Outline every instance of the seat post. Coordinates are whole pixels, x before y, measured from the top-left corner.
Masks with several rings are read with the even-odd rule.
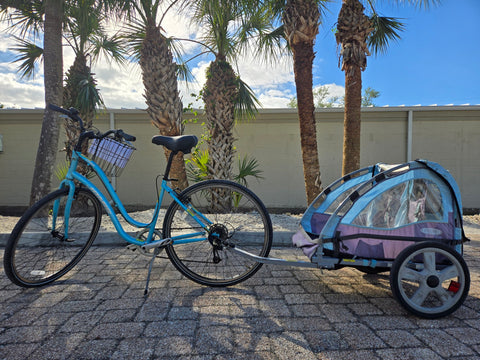
[[[168,181],[169,179],[169,174],[173,160],[174,156],[178,153],[171,151],[169,157],[165,171],[165,173],[163,179],[164,180]]]

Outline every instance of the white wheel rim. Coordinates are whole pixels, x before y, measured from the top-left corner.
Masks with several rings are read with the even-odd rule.
[[[442,312],[448,310],[458,302],[464,292],[465,286],[465,274],[461,264],[458,259],[448,252],[439,248],[424,248],[416,251],[406,258],[400,267],[398,274],[398,285],[401,296],[410,307],[420,312],[433,314]],[[445,256],[451,264],[440,269],[435,260],[437,254]],[[421,262],[413,262],[414,258],[420,255],[424,257]],[[455,285],[459,284],[458,289],[453,290],[448,288],[451,284]],[[417,269],[410,268],[413,263],[417,265]],[[438,280],[438,286],[435,285]]]

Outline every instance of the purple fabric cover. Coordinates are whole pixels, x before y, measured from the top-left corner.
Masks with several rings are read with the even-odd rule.
[[[303,230],[299,230],[298,232],[293,235],[292,240],[293,244],[298,247],[302,249],[303,253],[309,258],[311,259],[316,250],[319,246],[319,244],[313,243],[312,243],[310,238]]]
[[[323,228],[329,219],[330,215],[322,213],[314,213],[311,218],[311,228],[313,233],[318,235],[319,234],[320,234]]]
[[[376,229],[340,224],[337,229],[340,233],[340,237],[359,234],[359,238],[341,241],[340,248],[342,252],[361,257],[380,259],[394,259],[403,249],[415,243],[413,241],[395,240],[389,240],[387,236],[401,236],[428,239],[453,239],[453,225],[442,223],[435,223],[421,222],[393,229]],[[373,239],[366,237],[361,237],[361,234],[368,234],[384,236],[387,239]]]

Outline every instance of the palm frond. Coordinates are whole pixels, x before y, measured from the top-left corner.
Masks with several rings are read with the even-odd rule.
[[[246,155],[242,158],[238,157],[238,174],[234,178],[235,181],[247,187],[248,187],[247,177],[251,176],[257,179],[265,179],[262,175],[263,171],[259,169],[259,163],[255,158],[248,155]]]
[[[56,168],[54,169],[54,173],[58,181],[62,181],[65,180],[66,177],[70,166],[70,161],[66,160],[62,163],[58,164]]]
[[[209,173],[207,164],[209,160],[209,155],[208,150],[204,150],[196,149],[192,154],[191,158],[185,161],[186,167],[187,175],[190,180],[194,182],[199,182],[208,179],[208,175]]]
[[[170,37],[165,39],[168,46],[171,51],[174,58],[177,63],[184,63],[183,58],[185,53],[182,42],[177,40],[176,38]]]
[[[237,79],[238,93],[238,97],[235,103],[235,115],[236,119],[243,119],[250,120],[254,119],[258,111],[258,109],[261,105],[260,101],[256,97],[254,92],[243,80],[238,77]]]
[[[269,32],[259,34],[256,40],[256,56],[265,58],[265,60],[273,62],[278,60],[278,59],[283,53],[291,51],[289,47],[288,43],[285,39],[284,32],[284,26],[282,25]]]
[[[180,80],[185,82],[188,90],[188,86],[189,82],[191,82],[195,81],[195,78],[192,73],[190,68],[186,62],[182,62],[184,63],[176,64],[177,68],[176,72],[179,79]]]
[[[40,1],[5,1],[6,4],[2,4],[2,8],[13,7],[15,10],[4,15],[11,25],[9,28],[12,31],[19,31],[19,37],[25,37],[30,34],[36,37],[43,32],[43,26],[44,4]]]
[[[102,55],[109,61],[112,60],[119,64],[123,65],[126,62],[125,39],[117,34],[110,37],[104,34],[94,37],[90,40],[92,51],[93,59],[96,60]]]
[[[13,61],[20,63],[19,68],[18,68],[22,78],[33,78],[35,74],[36,66],[43,58],[43,48],[27,40],[16,37],[16,39],[19,45],[10,49],[20,54]]]
[[[396,41],[400,39],[400,35],[399,33],[405,30],[405,26],[403,22],[401,22],[399,18],[387,17],[381,16],[375,13],[371,17],[370,19],[372,23],[373,30],[370,35],[367,41],[368,46],[376,56],[380,53],[385,53],[388,47],[390,41]]]
[[[123,38],[128,44],[128,48],[127,52],[132,58],[132,60],[138,62],[140,58],[140,52],[142,47],[143,41],[145,38],[145,25],[141,21],[137,20],[131,20],[126,27],[125,34],[124,32]]]
[[[96,108],[96,107],[104,105],[104,103],[98,88],[97,88],[95,79],[93,77],[91,73],[88,77],[80,81],[78,85],[79,89],[78,95],[76,99],[76,106],[79,111],[87,113],[89,111]]]

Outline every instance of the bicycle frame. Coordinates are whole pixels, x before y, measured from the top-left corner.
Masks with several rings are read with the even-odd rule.
[[[137,221],[129,215],[104,171],[99,165],[79,152],[75,150],[72,153],[71,163],[65,179],[60,183],[60,188],[69,187],[69,193],[64,215],[66,220],[65,238],[68,238],[68,219],[70,215],[70,210],[74,195],[75,187],[75,180],[90,190],[101,203],[109,216],[117,232],[123,239],[129,243],[140,246],[144,246],[148,244],[155,248],[155,243],[162,244],[166,239],[152,241],[155,230],[155,226],[158,220],[161,205],[166,192],[172,197],[173,201],[177,202],[203,229],[203,231],[177,236],[170,239],[174,244],[190,243],[207,240],[207,228],[212,225],[211,221],[195,209],[185,205],[178,197],[176,192],[168,185],[168,179],[162,178],[161,189],[155,207],[153,216],[150,223],[145,223]],[[114,205],[109,201],[102,191],[95,186],[91,181],[81,174],[76,171],[79,160],[83,160],[95,172],[106,189],[112,200]],[[133,237],[126,232],[117,217],[114,207],[119,210],[122,216],[129,224],[134,226],[139,229],[149,229],[146,240]],[[55,220],[58,210],[58,203],[55,203],[53,211],[53,228],[55,228]]]

